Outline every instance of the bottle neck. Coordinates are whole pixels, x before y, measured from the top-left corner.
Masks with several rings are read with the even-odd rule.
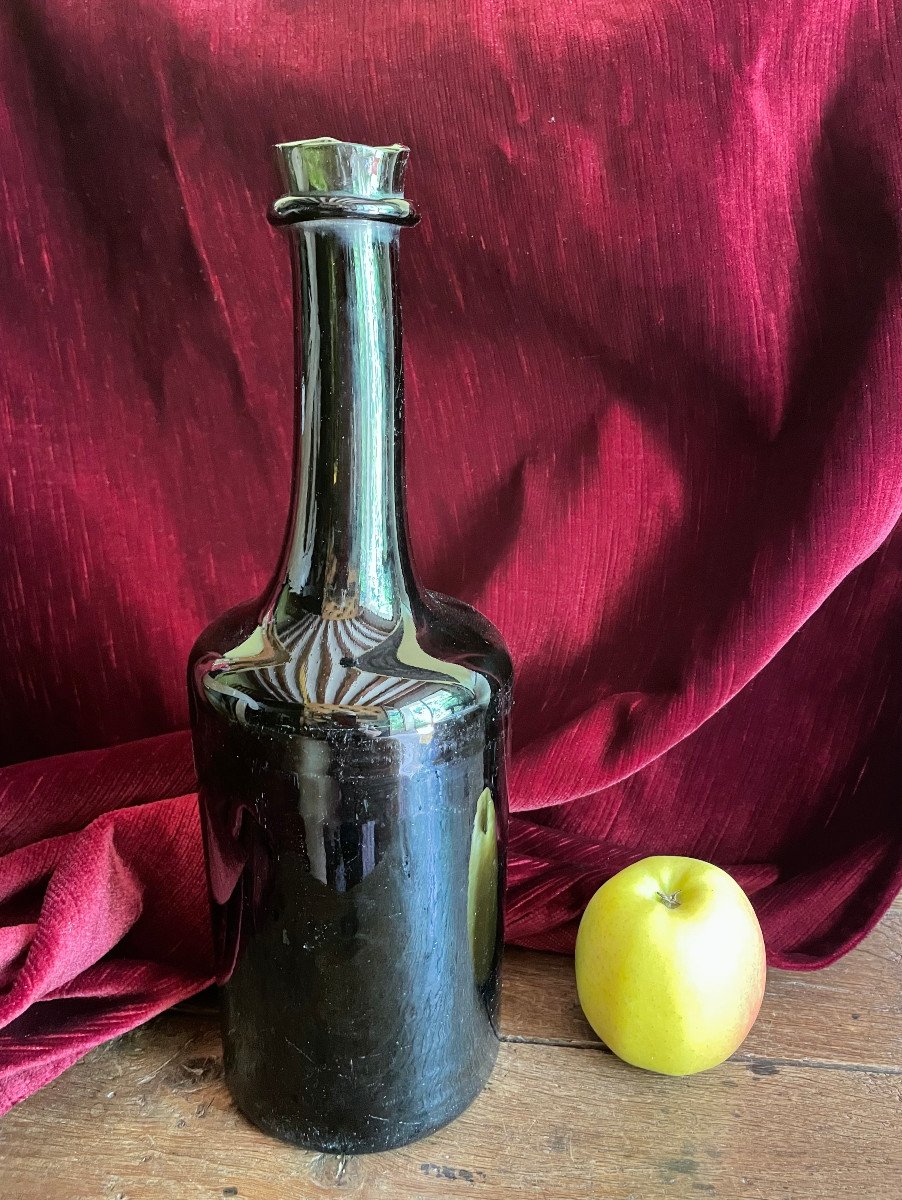
[[[301,223],[291,231],[294,304],[297,419],[292,507],[278,580],[280,588],[299,598],[303,608],[327,618],[365,617],[393,621],[410,605],[415,587],[409,562],[404,505],[402,424],[403,392],[400,316],[395,287],[398,228],[364,219]]]

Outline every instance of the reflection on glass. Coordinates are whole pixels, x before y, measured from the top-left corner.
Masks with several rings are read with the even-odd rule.
[[[485,788],[478,798],[472,834],[468,875],[468,930],[476,980],[481,987],[491,972],[495,956],[498,924],[498,871],[497,826],[494,805],[490,789]]]

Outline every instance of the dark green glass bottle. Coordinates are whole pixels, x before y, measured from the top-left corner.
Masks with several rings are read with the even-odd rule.
[[[423,1136],[460,1114],[486,1082],[496,1056],[507,820],[505,749],[512,680],[511,663],[497,632],[468,605],[422,590],[412,572],[407,543],[402,438],[403,389],[400,322],[395,282],[399,228],[417,220],[400,187],[408,151],[316,139],[276,147],[286,194],[272,206],[271,220],[289,231],[294,281],[297,415],[293,499],[284,548],[273,582],[261,598],[224,614],[201,635],[191,655],[189,683],[201,812],[222,991],[226,1077],[237,1103],[252,1121],[277,1136],[333,1153],[381,1150]]]

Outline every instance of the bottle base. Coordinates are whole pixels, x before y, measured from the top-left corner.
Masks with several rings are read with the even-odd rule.
[[[433,1110],[419,1119],[410,1120],[364,1117],[370,1126],[357,1132],[318,1127],[309,1121],[297,1122],[272,1107],[268,1108],[244,1100],[231,1089],[232,1095],[240,1112],[248,1121],[267,1135],[312,1151],[337,1155],[354,1155],[383,1152],[405,1146],[429,1136],[451,1123],[466,1111],[489,1082],[497,1056],[497,1047],[485,1074],[477,1080],[472,1090],[464,1094],[458,1093],[446,1108]]]

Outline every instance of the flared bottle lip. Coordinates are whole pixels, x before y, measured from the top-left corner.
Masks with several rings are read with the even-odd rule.
[[[273,149],[281,181],[288,196],[350,196],[365,200],[399,199],[403,197],[403,178],[409,154],[408,147],[399,143],[387,145],[373,145],[323,136],[276,143]]]
[[[409,151],[409,147],[400,143],[395,143],[383,145],[376,145],[344,139],[337,139],[330,136],[321,136],[316,138],[291,140],[275,144],[275,150],[282,150],[302,146],[345,146],[356,150],[368,152],[379,151]]]

